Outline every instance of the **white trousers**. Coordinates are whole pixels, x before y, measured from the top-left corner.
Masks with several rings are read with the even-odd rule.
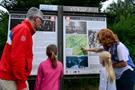
[[[0,79],[0,90],[17,90],[15,81],[9,80],[4,80]],[[26,80],[27,88],[25,89],[22,90],[29,90],[28,83]]]

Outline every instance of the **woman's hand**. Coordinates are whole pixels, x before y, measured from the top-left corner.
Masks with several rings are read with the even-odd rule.
[[[84,51],[89,51],[85,48],[81,47],[81,50]]]
[[[84,55],[88,54],[87,53],[87,49],[82,47],[81,48],[81,49]]]

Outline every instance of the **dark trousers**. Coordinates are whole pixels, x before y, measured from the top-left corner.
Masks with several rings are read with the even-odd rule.
[[[133,90],[135,79],[135,70],[133,71],[132,71],[129,69],[125,71],[124,72],[122,75],[120,79],[116,80],[116,86],[117,90]]]

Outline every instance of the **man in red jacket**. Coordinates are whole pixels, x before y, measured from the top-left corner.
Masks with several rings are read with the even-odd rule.
[[[41,27],[43,23],[43,13],[38,9],[34,7],[33,7],[29,9],[27,13],[26,18],[21,24],[19,24],[12,29],[9,34],[8,39],[4,48],[4,49],[0,62],[0,90],[28,90],[27,84],[26,83],[31,71],[32,67],[33,54],[32,51],[32,35],[37,31],[35,30],[41,28]]]

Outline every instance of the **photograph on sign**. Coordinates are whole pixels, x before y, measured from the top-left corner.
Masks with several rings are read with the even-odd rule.
[[[46,16],[43,24],[43,28],[41,29],[42,31],[55,32],[55,29],[56,17],[52,16]]]
[[[66,59],[66,68],[75,69],[84,68],[88,67],[88,57],[86,56],[78,56],[80,57],[72,56],[67,56]]]
[[[96,31],[88,30],[88,43],[90,48],[93,48],[97,46],[96,43],[97,45],[96,41],[97,43],[96,36]]]
[[[82,34],[86,34],[86,22],[70,22],[66,27],[66,33],[69,34],[75,34],[73,33]]]

